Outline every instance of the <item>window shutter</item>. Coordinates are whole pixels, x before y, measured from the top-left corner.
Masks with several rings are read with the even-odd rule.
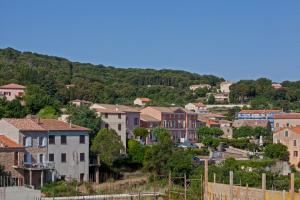
[[[42,146],[45,147],[46,145],[46,137],[43,137],[42,142]]]
[[[25,146],[28,147],[32,146],[32,138],[30,137],[26,137],[26,142]]]

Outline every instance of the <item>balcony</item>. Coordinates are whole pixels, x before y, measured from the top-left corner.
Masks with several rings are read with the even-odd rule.
[[[29,169],[34,170],[50,170],[55,168],[55,164],[54,162],[50,162],[36,163],[26,163],[22,162],[21,164],[13,166],[15,168]]]

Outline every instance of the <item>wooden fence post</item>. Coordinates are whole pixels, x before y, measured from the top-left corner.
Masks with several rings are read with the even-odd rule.
[[[233,171],[230,171],[230,189],[229,200],[233,200]]]
[[[186,174],[184,174],[184,199],[187,200],[187,181]]]
[[[168,199],[171,200],[171,188],[172,184],[171,175],[171,170],[169,173],[168,187]]]
[[[291,173],[290,178],[290,200],[294,200],[294,173]]]
[[[264,173],[262,173],[262,192],[263,192],[262,196],[263,194],[262,199],[265,200],[266,194],[266,174]]]
[[[208,198],[208,159],[205,159],[204,176],[204,200],[207,200]]]

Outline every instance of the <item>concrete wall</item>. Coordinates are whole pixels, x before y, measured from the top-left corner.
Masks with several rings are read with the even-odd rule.
[[[38,190],[31,189],[24,187],[0,187],[0,200],[34,200],[41,197],[41,192]]]
[[[133,130],[138,127],[140,127],[140,113],[136,112],[127,112],[126,115],[126,132],[128,133],[128,137],[132,137],[133,135]],[[135,124],[135,119],[137,119],[138,124]]]
[[[300,125],[300,119],[274,119],[274,130],[276,131],[282,129],[280,128],[285,128],[289,126],[290,127],[294,127],[298,125]]]
[[[5,135],[14,141],[18,143],[20,143],[19,132],[19,130],[12,125],[7,122],[6,121],[2,119],[1,121],[0,119],[0,133],[1,135]]]
[[[55,165],[56,175],[60,176],[65,175],[66,179],[70,178],[79,180],[81,173],[84,173],[84,181],[88,181],[89,171],[89,136],[87,132],[77,131],[70,132],[66,131],[52,132],[51,130],[48,135],[55,135],[55,144],[48,144],[48,155],[54,153],[54,161]],[[61,136],[63,135],[67,136],[67,144],[61,144]],[[79,139],[81,135],[85,135],[85,144],[80,144]],[[66,162],[61,162],[61,154],[66,152]],[[85,153],[85,161],[83,162],[80,161],[80,153]]]

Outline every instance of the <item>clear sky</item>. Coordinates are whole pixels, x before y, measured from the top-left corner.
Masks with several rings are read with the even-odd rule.
[[[260,77],[267,77],[277,81],[286,80],[300,80],[300,0],[222,0],[218,1],[186,0],[53,0],[44,1],[38,0],[0,0],[0,48],[10,47],[25,51],[31,51],[40,53],[65,57],[73,61],[87,62],[122,67],[139,67],[180,69],[203,74],[212,74],[222,76],[228,80],[253,79]]]

